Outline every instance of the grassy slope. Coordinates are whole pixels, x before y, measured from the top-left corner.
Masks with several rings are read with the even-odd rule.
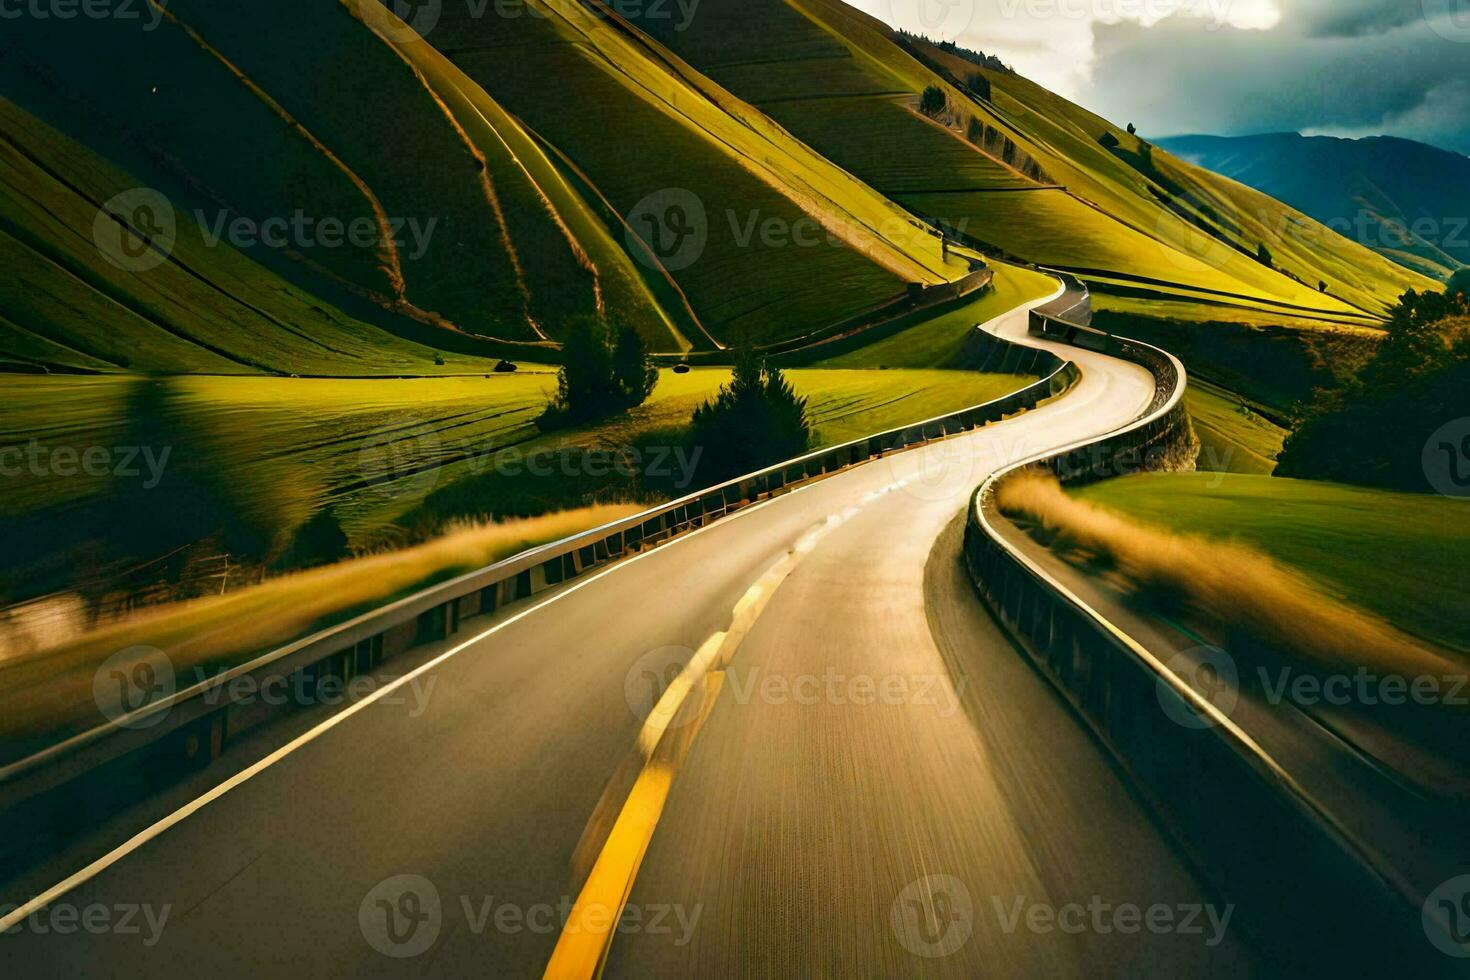
[[[1350,307],[1376,315],[1410,286],[1422,288],[1425,280],[1331,231],[1300,212],[1236,182],[1194,166],[1155,148],[1152,173],[1140,172],[1142,139],[1021,77],[982,70],[991,81],[996,112],[1016,122],[1027,135],[1057,152],[1046,160],[1054,175],[1081,199],[1093,203],[1130,226],[1279,301],[1329,311]],[[1300,282],[1272,272],[1250,258],[1262,241],[1272,250],[1277,268],[1295,274]],[[1096,140],[1109,131],[1121,141],[1116,151],[1107,151]],[[1192,274],[1157,277],[1211,286]],[[1201,218],[1219,233],[1208,238],[1194,222]],[[1328,296],[1313,297],[1319,278],[1329,283]],[[1160,205],[1160,191],[1175,205],[1171,210]],[[955,68],[975,69],[961,60]]]
[[[1231,392],[1192,378],[1186,393],[1186,402],[1202,445],[1200,469],[1269,476],[1275,469],[1277,459],[1288,431],[1270,421],[1243,399]]]
[[[942,263],[936,236],[881,197],[788,136],[759,113],[683,65],[677,58],[611,19],[592,17],[575,3],[536,3],[540,16],[477,19],[450,9],[431,38],[461,69],[564,154],[618,215],[629,217],[641,199],[670,187],[688,190],[701,200],[709,235],[700,258],[687,268],[669,270],[708,330],[723,339],[747,329],[760,340],[806,333],[896,297],[908,281],[940,282],[963,273],[962,262]],[[740,239],[751,220],[785,229],[802,226],[831,235],[811,246]],[[637,144],[605,138],[609,119],[640,137]]]
[[[1206,207],[1228,219],[1230,242],[1208,239],[1157,200],[1163,186],[1096,142],[1103,130],[1116,128],[1022,79],[990,72],[994,101],[982,104],[944,82],[954,114],[952,133],[908,111],[916,93],[941,80],[891,41],[883,24],[834,0],[707,0],[691,29],[664,38],[717,80],[751,98],[794,132],[914,210],[966,226],[966,233],[1026,259],[1145,277],[1235,296],[1252,303],[1279,304],[1358,317],[1381,311],[1407,285],[1424,281],[1336,235],[1300,249],[1272,229],[1292,226],[1301,216],[1245,189],[1156,153],[1156,169],[1176,190],[1188,215]],[[958,138],[969,117],[1007,134],[1067,190],[1018,190],[1016,176]],[[1254,261],[1255,242],[1268,242],[1280,264],[1311,284],[1307,286]],[[929,54],[962,77],[977,68],[930,48]],[[914,160],[945,160],[925,181]],[[1329,296],[1316,292],[1317,278],[1329,281]],[[1122,150],[1137,154],[1137,144],[1125,142]],[[957,154],[973,162],[954,163]]]
[[[1029,301],[1049,295],[1055,291],[1055,280],[1023,268],[993,262],[995,276],[992,286],[974,300],[951,312],[925,318],[891,336],[851,352],[820,362],[818,366],[833,368],[953,368],[962,366],[964,346],[978,324],[982,324]]]
[[[139,32],[114,19],[59,22],[25,18],[6,36],[13,49],[0,72],[5,92],[137,178],[130,182],[162,189],[182,212],[255,219],[304,217],[344,221],[435,223],[423,254],[416,258],[412,236],[400,232],[398,246],[291,242],[293,250],[253,249],[307,291],[331,296],[344,285],[390,321],[404,319],[430,338],[457,325],[468,331],[515,340],[536,339],[527,311],[593,309],[594,284],[563,233],[532,191],[503,180],[497,188],[487,182],[481,161],[418,74],[343,5],[329,2],[302,12],[280,0],[266,0],[281,7],[276,18],[259,11],[247,19],[220,5],[177,3],[155,31]],[[206,280],[215,274],[208,263],[197,269]],[[520,252],[536,259],[531,275]],[[284,35],[271,24],[292,23]]]
[[[127,272],[106,261],[92,240],[99,204],[139,182],[10,103],[0,101],[0,251],[10,272],[0,284],[0,361],[57,366],[93,371],[148,370],[164,372],[341,374],[436,373],[488,370],[488,363],[474,356],[445,354],[446,365],[435,365],[436,350],[385,331],[302,289],[224,244],[211,247],[191,218],[177,213],[178,240],[167,262],[143,273]]]
[[[1470,507],[1462,501],[1441,497],[1399,494],[1321,483],[1252,476],[1204,474],[1148,475],[1105,482],[1079,492],[1082,497],[1163,528],[1238,539],[1311,576],[1337,597],[1380,615],[1408,633],[1470,651],[1470,628],[1463,615],[1463,570],[1470,559]]]

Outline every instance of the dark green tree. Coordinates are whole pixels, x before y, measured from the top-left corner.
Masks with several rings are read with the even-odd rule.
[[[1258,262],[1268,267],[1274,267],[1274,258],[1271,252],[1265,243],[1259,243],[1256,258]]]
[[[943,112],[947,105],[947,98],[943,90],[937,86],[929,86],[923,92],[920,99],[919,108],[923,114],[932,118]]]
[[[1450,296],[1470,296],[1470,267],[1463,267],[1455,272],[1447,282],[1446,294]]]
[[[614,380],[620,399],[625,407],[632,407],[643,403],[653,391],[658,381],[658,369],[651,359],[642,337],[627,324],[619,324],[616,333],[612,361]]]
[[[548,428],[600,418],[642,403],[652,391],[657,381],[657,372],[641,339],[631,327],[620,325],[615,328],[603,318],[584,314],[569,318],[565,327],[557,393],[538,422]]]
[[[810,425],[806,413],[807,399],[798,396],[779,368],[768,365],[748,344],[739,347],[730,383],[721,387],[715,398],[696,407],[691,422],[691,444],[699,452],[698,479],[706,485],[730,479],[806,452],[810,444]]]
[[[985,75],[978,72],[969,74],[967,81],[968,90],[982,100],[990,101],[992,95],[991,83]]]
[[[1318,393],[1282,450],[1277,471],[1280,476],[1320,479],[1407,491],[1431,490],[1424,462],[1425,447],[1435,431],[1453,419],[1470,416],[1470,296],[1408,292],[1391,313],[1388,335],[1370,362],[1340,388]]]

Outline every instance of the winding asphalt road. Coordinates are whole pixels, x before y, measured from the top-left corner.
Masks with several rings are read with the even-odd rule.
[[[1025,454],[1115,429],[1145,410],[1154,386],[1144,369],[1097,354],[1058,347],[1083,368],[1079,386],[1042,408],[981,431],[851,469],[637,556],[463,634],[457,646],[420,667],[415,696],[366,702],[325,722],[208,798],[90,868],[63,897],[0,940],[8,975],[224,978],[270,976],[411,976],[660,975],[1240,975],[1253,970],[1249,944],[1156,827],[1097,744],[987,618],[959,566],[961,518],[971,492],[992,470]],[[1025,309],[985,328],[1025,339]]]

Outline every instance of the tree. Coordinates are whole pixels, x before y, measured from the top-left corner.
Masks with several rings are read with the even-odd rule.
[[[295,531],[289,547],[276,563],[277,567],[290,569],[309,568],[342,560],[350,555],[349,540],[342,528],[333,508],[329,506],[319,510]]]
[[[1256,258],[1258,262],[1268,267],[1274,267],[1274,259],[1271,252],[1265,243],[1259,243]]]
[[[626,408],[644,403],[658,382],[658,369],[653,363],[642,338],[637,332],[626,324],[620,323],[617,328],[612,361],[614,381],[620,400]]]
[[[566,324],[557,394],[537,422],[547,428],[600,418],[642,403],[648,397],[657,381],[657,372],[636,332],[626,325],[613,326],[599,316],[584,314],[570,318]]]
[[[1099,143],[1106,149],[1112,149],[1118,147],[1120,143],[1119,139],[1109,131],[1105,131],[1099,139]]]
[[[1318,287],[1320,292],[1325,293],[1328,287],[1328,285],[1325,281],[1319,280]]]
[[[923,92],[920,99],[919,109],[925,115],[932,118],[943,112],[947,105],[947,98],[943,90],[937,86],[929,86]]]
[[[984,143],[985,127],[978,119],[972,117],[968,120],[966,137],[973,143],[978,145]]]
[[[698,473],[700,481],[707,485],[730,479],[806,452],[810,442],[810,425],[806,415],[807,399],[799,397],[779,369],[769,365],[747,343],[738,347],[731,382],[721,388],[714,399],[697,406],[691,419],[691,441],[699,456]]]
[[[1447,296],[1470,296],[1470,267],[1462,267],[1453,274],[1448,281],[1446,291]]]
[[[1432,436],[1450,419],[1470,415],[1470,298],[1463,294],[1409,292],[1391,312],[1387,339],[1381,342],[1373,358],[1340,388],[1318,394],[1281,452],[1277,473],[1281,476],[1328,480],[1407,491],[1433,490],[1425,460]]]
[[[1127,126],[1127,132],[1131,135],[1135,135],[1137,131],[1136,125],[1130,122]]]
[[[991,84],[988,78],[983,74],[976,72],[969,75],[967,79],[967,89],[979,98],[987,101],[991,100],[992,94]]]

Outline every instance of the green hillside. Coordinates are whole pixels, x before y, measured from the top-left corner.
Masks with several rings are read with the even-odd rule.
[[[943,255],[936,232],[626,26],[572,3],[539,2],[523,17],[480,17],[450,9],[427,44],[372,0],[302,5],[286,0],[261,0],[248,12],[204,0],[182,0],[159,8],[156,31],[117,19],[20,19],[6,32],[0,91],[13,101],[11,135],[42,144],[40,120],[86,146],[62,157],[52,142],[31,155],[69,171],[53,176],[76,196],[63,229],[42,215],[13,215],[12,233],[46,254],[67,251],[66,274],[113,283],[102,291],[136,313],[151,289],[88,248],[90,215],[120,189],[146,186],[162,195],[181,240],[157,278],[177,278],[175,265],[205,288],[223,289],[240,251],[293,286],[433,347],[487,353],[554,340],[568,316],[602,310],[629,320],[660,350],[711,349],[746,334],[762,342],[802,336],[901,301],[912,284],[934,285],[962,277],[973,266],[958,254]],[[161,326],[176,338],[110,352],[108,339],[139,329],[105,330],[106,303],[83,314],[14,295],[0,298],[0,324],[18,361],[58,368],[354,373],[333,349],[292,365],[221,346],[198,329]],[[686,206],[696,248],[679,263],[663,253],[664,222],[670,204]],[[124,242],[141,245],[152,229],[131,226],[137,214],[112,214]],[[641,148],[607,138],[609,125],[641,134]],[[317,324],[291,316],[283,328],[315,339]],[[106,181],[68,172],[110,167]],[[265,308],[268,297],[249,292],[241,302]],[[39,201],[59,192],[37,186],[26,196]],[[274,242],[263,232],[301,221]],[[283,342],[262,336],[239,344],[266,347]]]
[[[1162,294],[1202,295],[1286,314],[1314,313],[1371,323],[1406,289],[1428,285],[1428,281],[1331,232],[1263,195],[1151,149],[1125,131],[1016,75],[982,68],[932,45],[897,35],[880,22],[835,0],[707,0],[687,30],[677,31],[665,20],[649,19],[642,25],[717,81],[764,109],[796,135],[900,203],[1002,253],[1148,288]],[[944,89],[948,107],[931,120],[917,113],[918,94],[932,84]],[[972,74],[990,81],[989,100],[963,89]],[[1272,252],[1274,268],[1256,260],[1262,243]],[[1109,150],[1099,140],[1111,132],[1119,145]]]

